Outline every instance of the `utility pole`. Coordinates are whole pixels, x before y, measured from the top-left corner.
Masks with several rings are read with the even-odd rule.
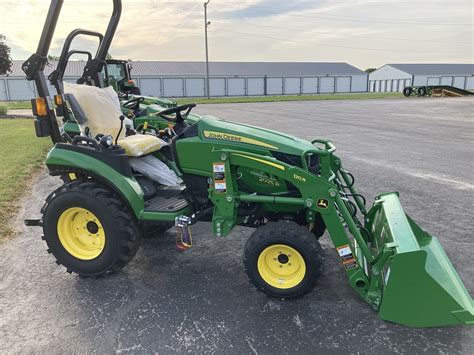
[[[207,0],[204,4],[205,25],[205,42],[206,62],[206,90],[207,98],[210,99],[210,89],[209,68],[209,60],[208,41],[208,28],[212,22],[208,21],[207,14],[207,7],[211,0]]]

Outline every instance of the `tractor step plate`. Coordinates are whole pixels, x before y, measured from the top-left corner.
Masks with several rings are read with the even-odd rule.
[[[187,207],[189,205],[185,199],[179,197],[163,196],[159,196],[149,200],[145,202],[145,212],[176,212],[181,210]]]

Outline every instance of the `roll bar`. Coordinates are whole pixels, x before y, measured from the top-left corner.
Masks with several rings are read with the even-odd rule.
[[[69,34],[64,43],[62,51],[56,68],[48,77],[48,78],[51,83],[55,87],[59,94],[63,94],[62,86],[62,82],[63,78],[68,62],[69,58],[74,54],[84,54],[88,55],[88,62],[92,60],[92,56],[89,52],[77,51],[70,51],[70,49],[72,42],[76,37],[80,35],[93,37],[97,37],[99,40],[99,48],[104,37],[101,33],[87,30],[83,29],[75,29]]]
[[[40,113],[36,113],[35,127],[37,136],[42,137],[50,136],[54,143],[62,141],[55,113],[52,107],[50,96],[44,73],[44,69],[47,63],[47,58],[64,0],[51,0],[50,5],[38,46],[36,52],[28,59],[23,63],[22,68],[26,75],[26,78],[30,81],[34,80],[36,85],[39,97],[43,99],[44,110]],[[122,4],[121,0],[113,0],[113,11],[106,31],[100,44],[94,59],[88,61],[81,80],[88,83],[99,82],[99,74],[102,68],[120,20],[122,9]],[[92,31],[84,30],[75,30],[67,37],[71,40],[79,34],[91,35]],[[69,46],[62,51],[68,56],[69,51]]]

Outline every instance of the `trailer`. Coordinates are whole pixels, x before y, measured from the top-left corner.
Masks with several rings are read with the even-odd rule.
[[[474,95],[474,92],[466,90],[451,86],[443,85],[439,85],[435,86],[421,86],[405,87],[402,94],[406,97],[415,96],[421,97],[426,96],[435,96],[439,97],[442,96],[457,97],[470,96]]]

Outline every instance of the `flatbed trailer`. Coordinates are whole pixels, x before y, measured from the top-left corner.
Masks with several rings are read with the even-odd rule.
[[[423,97],[424,96],[446,96],[455,97],[470,96],[474,95],[474,92],[466,90],[451,86],[443,85],[439,85],[435,86],[417,86],[405,87],[402,94],[406,97],[415,96]]]

